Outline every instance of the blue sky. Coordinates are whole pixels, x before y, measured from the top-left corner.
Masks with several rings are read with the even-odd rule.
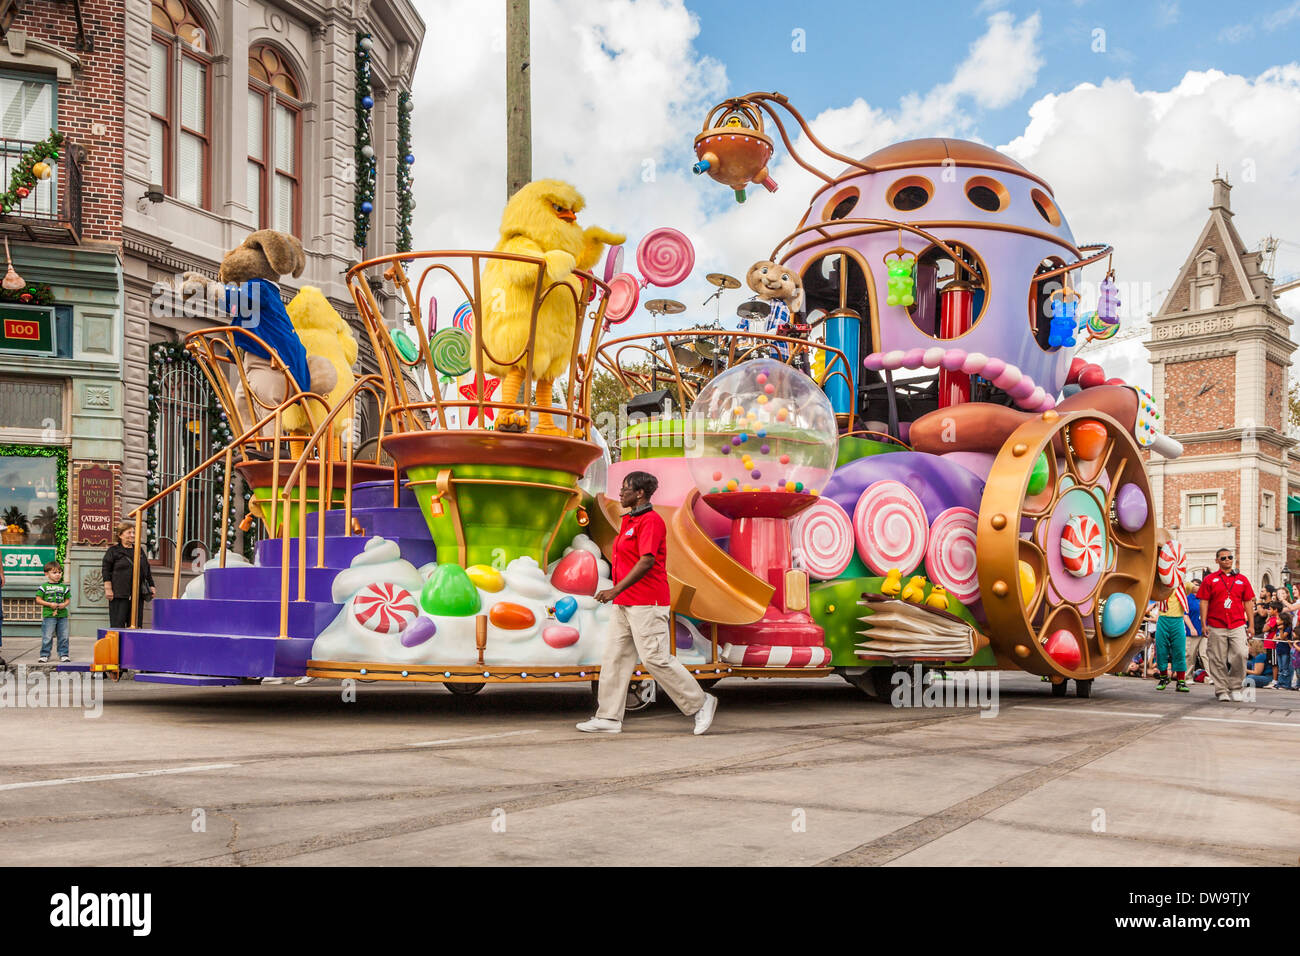
[[[1024,130],[1029,105],[1046,94],[1069,89],[1081,83],[1128,77],[1138,89],[1169,89],[1188,71],[1213,69],[1252,77],[1270,65],[1292,62],[1300,49],[1300,1],[1274,0],[1248,4],[1099,0],[1047,3],[864,3],[839,0],[793,3],[788,0],[686,0],[700,24],[695,50],[725,63],[732,92],[782,91],[810,118],[825,109],[844,106],[860,95],[873,105],[892,106],[908,93],[923,94],[965,57],[972,42],[984,32],[989,14],[1006,9],[1019,20],[1038,12],[1042,22],[1040,45],[1045,62],[1030,90],[1006,106],[977,114],[979,136],[993,145],[1008,142]],[[793,30],[805,30],[806,53],[791,52]],[[1105,30],[1105,52],[1092,52],[1096,29]]]

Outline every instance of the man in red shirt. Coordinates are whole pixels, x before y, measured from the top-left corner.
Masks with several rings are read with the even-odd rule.
[[[613,550],[613,586],[594,595],[600,603],[613,603],[613,617],[601,664],[597,716],[576,726],[581,731],[595,733],[620,733],[629,682],[638,658],[686,716],[694,715],[694,734],[704,734],[710,727],[717,705],[717,698],[704,692],[684,666],[670,653],[671,627],[670,596],[666,567],[666,527],[662,518],[654,511],[650,500],[659,483],[650,473],[637,471],[627,474],[620,491],[620,503],[626,510]]]
[[[1203,633],[1207,639],[1206,664],[1218,701],[1241,701],[1247,651],[1246,623],[1253,618],[1254,592],[1244,575],[1234,573],[1232,548],[1220,548],[1216,553],[1217,571],[1205,577],[1198,592]]]

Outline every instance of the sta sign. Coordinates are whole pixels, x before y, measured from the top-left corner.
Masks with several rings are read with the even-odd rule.
[[[0,551],[3,556],[3,568],[6,579],[13,577],[43,578],[45,564],[56,559],[56,548],[49,546],[4,546]]]

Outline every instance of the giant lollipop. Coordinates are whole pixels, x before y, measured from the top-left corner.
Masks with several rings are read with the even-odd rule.
[[[662,227],[649,232],[637,246],[637,265],[643,277],[639,282],[631,273],[619,272],[607,280],[610,287],[609,299],[605,311],[606,327],[626,321],[632,315],[639,301],[639,290],[651,284],[661,288],[680,284],[690,273],[694,264],[694,250],[689,238],[676,229]],[[612,248],[606,263],[606,275],[621,266],[623,251],[619,248],[616,255]]]

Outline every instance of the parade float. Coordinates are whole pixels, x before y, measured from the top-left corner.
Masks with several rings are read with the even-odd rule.
[[[675,652],[697,679],[840,676],[879,696],[898,667],[1022,669],[1087,695],[1092,679],[1123,662],[1147,602],[1179,583],[1179,550],[1155,524],[1145,455],[1178,455],[1149,396],[1074,355],[1081,342],[1115,334],[1120,304],[1112,270],[1104,271],[1094,313],[1081,313],[1083,270],[1111,260],[1108,245],[1077,245],[1048,183],[995,149],[949,138],[901,142],[859,160],[828,150],[780,95],[759,93],[718,104],[695,139],[696,169],[744,196],[749,183],[773,190],[774,129],[796,163],[822,180],[797,227],[751,270],[739,329],[713,324],[619,338],[610,330],[636,313],[644,288],[678,286],[696,267],[691,240],[671,227],[643,236],[625,270],[621,235],[577,224],[583,197],[560,181],[532,182],[509,201],[495,250],[399,253],[354,265],[346,279],[380,373],[306,392],[276,350],[236,323],[194,333],[186,343],[238,425],[238,438],[199,467],[241,476],[253,491],[245,528],[263,528],[251,565],[223,549],[192,584],[154,602],[151,625],[100,632],[95,669],[163,682],[222,684],[292,676],[442,684],[460,694],[494,683],[589,682],[597,679],[608,610],[593,597],[609,580],[619,486],[630,471],[653,472],[667,529]],[[625,420],[607,450],[591,419],[596,376],[612,375],[626,392]],[[351,426],[365,402],[377,409],[378,435],[371,454],[357,456]],[[838,174],[827,173],[795,151],[780,113],[786,113]],[[411,323],[390,329],[375,295],[378,282],[403,298]],[[185,507],[185,479],[132,512],[138,529],[152,508]],[[268,355],[258,373],[285,379],[267,398],[247,381],[249,354]],[[464,300],[440,329],[434,285]],[[655,299],[645,305],[656,318],[685,311],[675,300]],[[725,272],[708,274],[719,295],[741,285]]]

